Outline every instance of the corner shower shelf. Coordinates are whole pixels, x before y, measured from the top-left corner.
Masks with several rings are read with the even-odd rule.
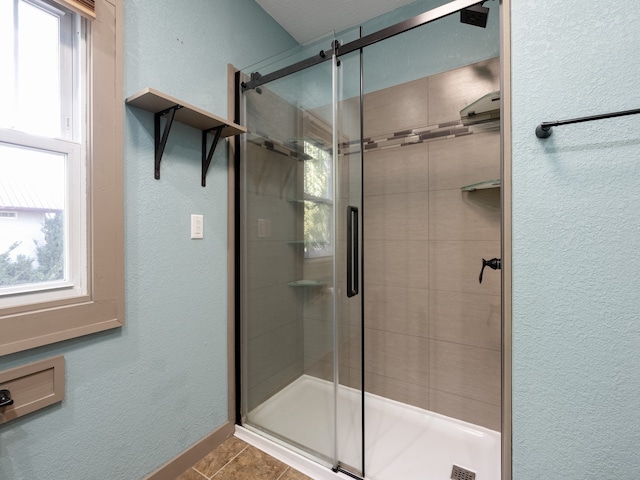
[[[289,282],[287,285],[291,287],[297,288],[306,287],[316,287],[325,286],[327,282],[322,282],[314,280],[296,280],[298,281]]]
[[[206,175],[219,139],[246,133],[246,128],[224,119],[151,88],[147,88],[125,99],[126,103],[148,111],[154,113],[155,155],[154,175],[155,179],[160,179],[160,164],[170,129],[174,119],[182,123],[198,129],[202,131],[202,166],[201,185],[206,187]],[[214,138],[211,147],[207,149],[207,133],[214,133]],[[160,132],[160,120],[166,115],[166,120],[162,136]]]
[[[499,188],[501,187],[501,179],[496,179],[494,180],[489,180],[468,185],[461,187],[461,190],[467,192],[472,192],[472,191],[488,189]]]
[[[329,199],[318,197],[306,196],[308,197],[302,198],[289,198],[286,200],[292,203],[304,203],[306,202],[311,203],[331,205],[334,203]]]
[[[326,242],[317,242],[305,240],[292,240],[285,242],[290,245],[303,246],[321,245],[325,245],[328,243]]]

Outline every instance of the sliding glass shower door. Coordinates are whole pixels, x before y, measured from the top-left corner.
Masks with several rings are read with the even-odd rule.
[[[363,462],[361,265],[362,175],[360,128],[360,66],[358,53],[339,61],[332,56],[332,37],[321,41],[326,51],[318,54],[316,65],[277,79],[268,77],[283,65],[295,65],[296,58],[305,59],[322,48],[317,45],[297,51],[272,64],[253,67],[243,73],[241,109],[248,130],[240,166],[242,315],[242,424],[333,468],[344,468],[361,475]]]

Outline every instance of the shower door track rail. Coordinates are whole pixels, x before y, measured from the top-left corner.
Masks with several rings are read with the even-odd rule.
[[[265,75],[255,72],[250,74],[250,81],[241,83],[242,91],[251,90],[270,82],[330,60],[334,54],[339,57],[424,25],[453,14],[470,6],[483,4],[477,0],[455,0],[446,4],[391,26],[365,36],[341,46],[336,40],[332,44],[332,51],[321,51],[316,55]]]

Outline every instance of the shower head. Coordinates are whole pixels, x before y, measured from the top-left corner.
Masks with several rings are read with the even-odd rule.
[[[460,10],[460,22],[484,28],[486,28],[489,10],[490,9],[481,5],[485,2],[481,2],[483,3],[476,5]]]

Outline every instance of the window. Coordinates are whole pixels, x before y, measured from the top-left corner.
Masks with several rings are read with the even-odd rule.
[[[123,325],[123,225],[122,180],[122,29],[122,0],[95,0],[95,22],[85,17],[93,2],[87,0],[1,0],[0,7],[0,98],[3,107],[0,111],[0,328],[0,355],[112,328]]]
[[[310,157],[304,163],[304,191],[305,195],[304,220],[305,257],[331,256],[333,249],[333,223],[332,158],[330,153],[324,148],[309,141],[304,141],[304,153]]]
[[[19,209],[23,214],[20,219],[0,231],[0,306],[5,307],[76,297],[87,294],[87,253],[85,236],[81,233],[86,230],[86,209],[82,199],[86,197],[86,148],[86,124],[82,122],[86,78],[86,21],[72,11],[46,0],[14,0],[2,4],[0,31],[4,32],[0,47],[0,57],[5,67],[0,85],[1,103],[6,106],[0,118],[0,209]]]

